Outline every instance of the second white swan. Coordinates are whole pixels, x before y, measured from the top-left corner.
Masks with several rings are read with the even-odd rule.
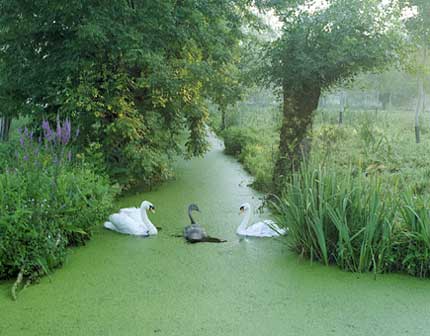
[[[270,220],[266,220],[249,225],[249,222],[251,214],[251,207],[249,203],[245,203],[240,206],[240,213],[245,215],[236,232],[239,235],[243,236],[264,237],[272,237],[284,235],[288,232],[285,229],[281,228],[272,221]]]

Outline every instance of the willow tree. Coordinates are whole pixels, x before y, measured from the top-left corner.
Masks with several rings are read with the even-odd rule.
[[[277,86],[283,99],[283,120],[280,133],[279,156],[275,165],[274,178],[275,187],[279,189],[285,177],[292,171],[298,168],[303,157],[309,150],[310,143],[306,140],[308,131],[312,125],[313,113],[317,108],[321,92],[345,81],[351,80],[360,72],[384,68],[398,59],[398,51],[402,45],[401,25],[398,8],[390,3],[373,0],[354,1],[342,0],[334,0],[324,4],[319,8],[313,8],[305,4],[300,6],[278,7],[276,12],[283,24],[282,34],[269,48],[267,54],[269,60],[265,72],[271,84]]]
[[[206,100],[217,96],[219,89],[209,84],[215,81],[225,83],[226,71],[232,62],[236,62],[236,50],[244,34],[242,27],[252,17],[247,0],[187,1],[120,0],[116,1],[84,0],[57,1],[51,0],[0,0],[0,49],[1,71],[0,96],[7,97],[0,107],[12,115],[26,115],[38,122],[44,118],[53,118],[57,115],[70,117],[75,125],[80,127],[80,145],[91,147],[101,153],[111,176],[118,178],[125,174],[124,182],[155,180],[165,174],[168,159],[165,154],[179,151],[187,156],[200,156],[207,148],[205,122],[207,117]],[[185,149],[180,146],[184,135],[188,137]]]

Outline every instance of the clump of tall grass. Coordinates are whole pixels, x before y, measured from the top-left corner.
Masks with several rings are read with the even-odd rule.
[[[293,249],[325,264],[336,263],[344,269],[352,271],[379,271],[387,245],[390,239],[395,211],[387,208],[393,205],[392,200],[387,201],[390,195],[382,192],[380,182],[368,183],[365,177],[353,177],[352,171],[340,173],[321,167],[315,169],[304,168],[300,173],[294,175],[289,183],[283,196],[277,206],[280,214],[279,220],[289,227],[291,233]]]
[[[398,239],[393,249],[392,255],[398,255],[400,256],[389,261],[394,263],[390,268],[403,271],[409,274],[420,277],[430,277],[430,213],[427,206],[430,200],[426,197],[417,197],[410,193],[403,196],[403,205],[400,209],[403,222],[403,226],[398,235]]]
[[[424,206],[419,206],[420,199],[409,196],[402,199],[396,195],[396,185],[391,190],[384,188],[379,176],[356,175],[353,169],[342,171],[327,167],[305,167],[299,172],[293,175],[287,185],[284,193],[274,205],[277,211],[278,223],[290,229],[290,247],[302,255],[326,264],[336,264],[344,270],[356,272],[371,272],[380,273],[390,271],[403,271],[421,277],[430,276],[430,215]]]

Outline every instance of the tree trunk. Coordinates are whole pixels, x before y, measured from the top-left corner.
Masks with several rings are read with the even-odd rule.
[[[423,74],[418,74],[418,95],[416,107],[415,112],[415,132],[416,144],[420,143],[420,134],[419,119],[419,115],[422,110],[423,112],[425,101],[424,81]],[[422,63],[425,67],[427,55],[427,52],[426,47],[423,52],[423,61]]]
[[[282,186],[288,176],[299,168],[301,163],[309,154],[311,141],[307,137],[307,133],[312,124],[313,116],[313,112],[317,109],[319,99],[321,92],[320,88],[311,87],[300,92],[289,93],[284,88],[283,101],[283,120],[280,133],[279,156],[275,165],[273,177],[274,186],[276,191],[281,191]]]
[[[225,130],[226,126],[226,110],[225,108],[221,108],[221,130]]]
[[[0,141],[7,141],[9,137],[9,133],[11,122],[11,118],[5,117],[0,117]]]

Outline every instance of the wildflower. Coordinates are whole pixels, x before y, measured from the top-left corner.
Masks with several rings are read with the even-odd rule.
[[[51,140],[53,133],[51,129],[48,121],[47,120],[43,120],[42,124],[42,128],[44,133],[44,136],[46,140],[51,141]]]
[[[58,115],[57,116],[57,123],[56,138],[57,140],[61,140],[61,136],[62,132],[61,126]]]
[[[63,125],[63,127],[60,127],[61,134],[60,135],[62,144],[65,145],[69,142],[71,133],[71,123],[69,119],[66,119],[66,120]]]

